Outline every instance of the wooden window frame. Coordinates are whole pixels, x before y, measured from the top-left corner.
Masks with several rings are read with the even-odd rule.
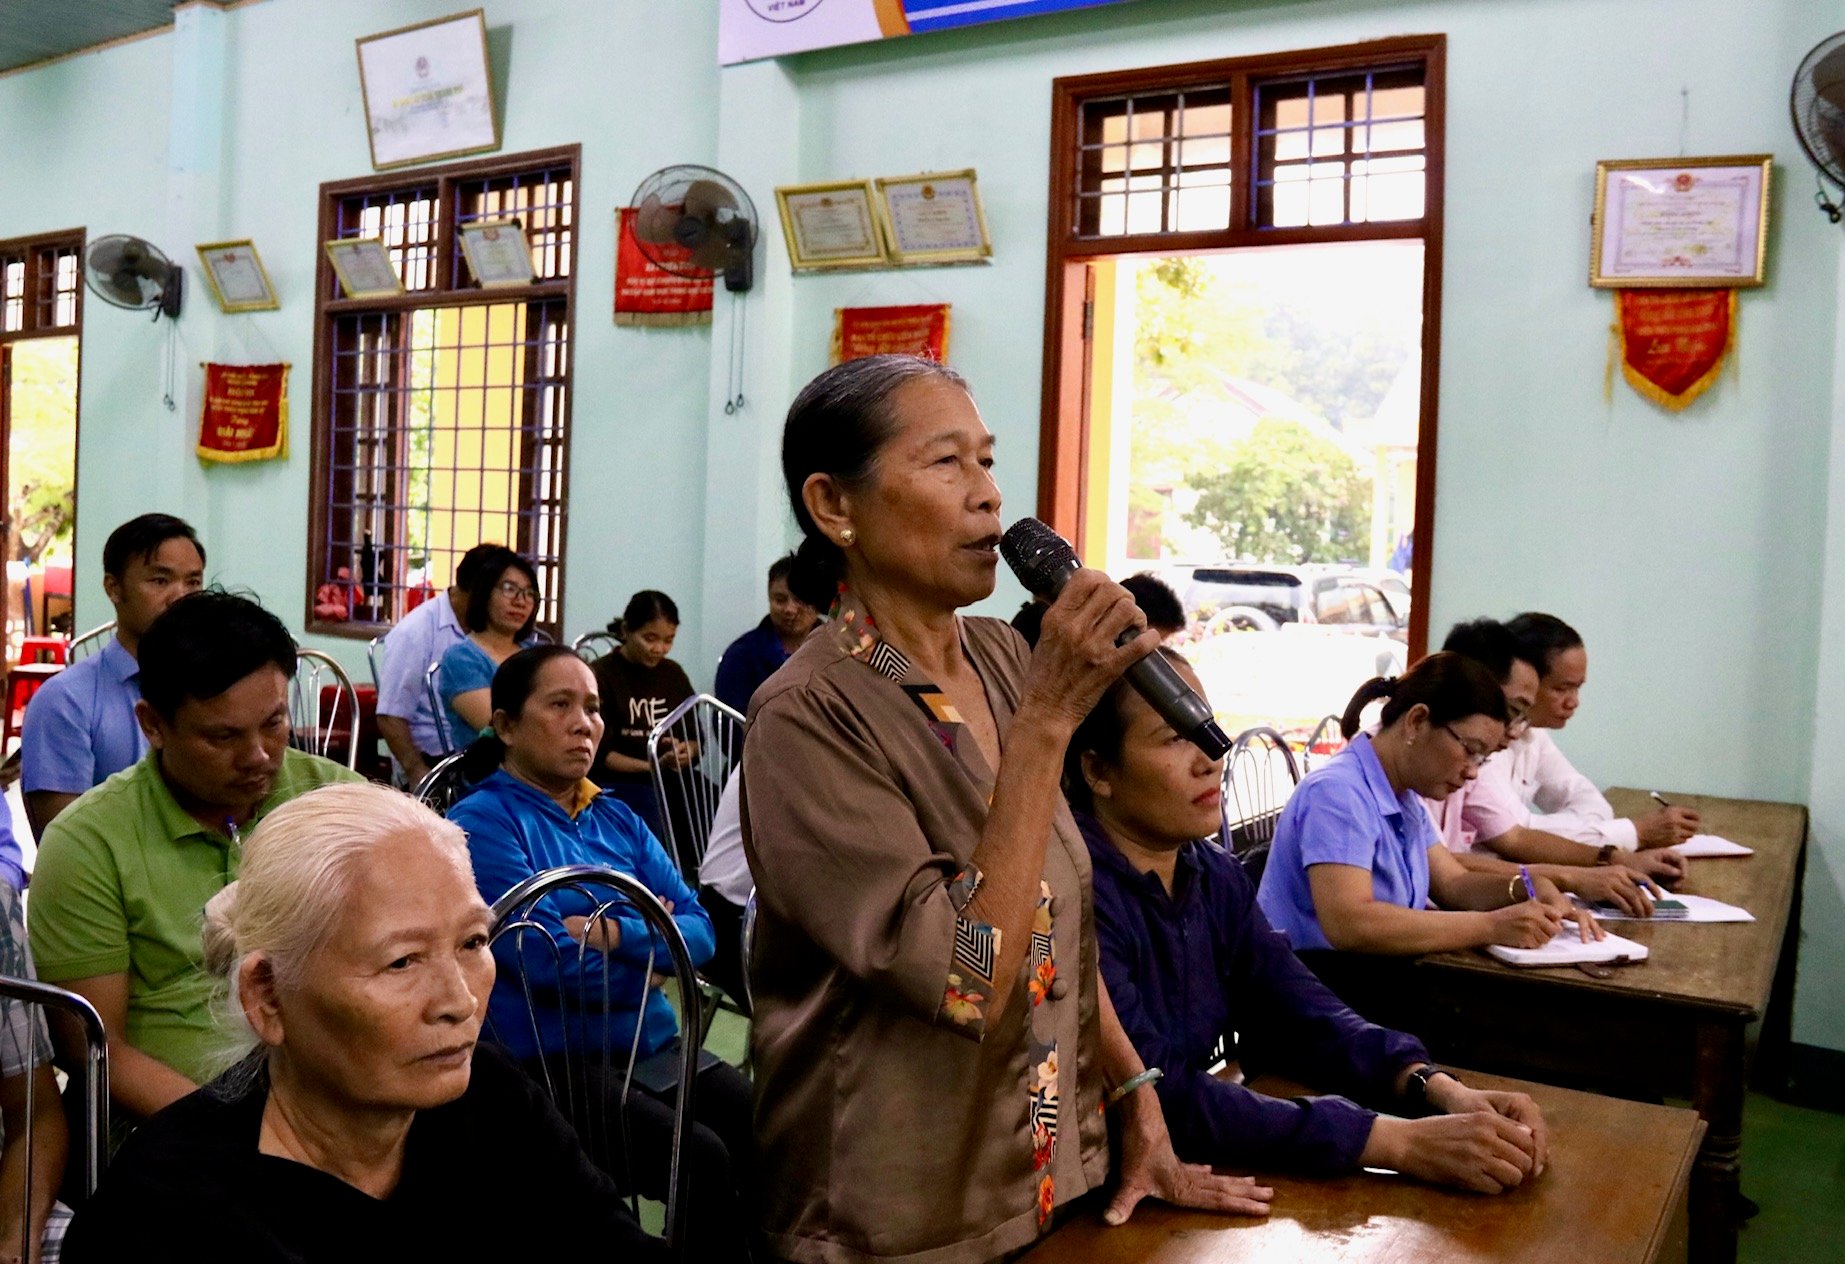
[[[1093,314],[1093,296],[1084,292],[1085,265],[1108,257],[1173,255],[1252,247],[1419,238],[1424,244],[1421,387],[1412,550],[1410,648],[1412,661],[1427,648],[1435,502],[1445,157],[1445,35],[1394,37],[1350,45],[1059,78],[1052,85],[1044,346],[1037,515],[1068,538],[1082,539],[1089,457],[1084,419],[1089,378],[1085,329]],[[1378,69],[1420,63],[1424,79],[1425,212],[1420,219],[1280,228],[1255,226],[1251,209],[1255,176],[1255,86],[1262,81]],[[1231,84],[1232,122],[1231,227],[1222,230],[1087,236],[1076,234],[1082,105],[1089,100],[1152,95],[1224,82]]]
[[[421,309],[562,301],[570,337],[565,344],[564,395],[558,442],[559,482],[554,624],[538,624],[558,638],[564,625],[568,489],[574,391],[576,284],[581,255],[581,145],[569,145],[423,168],[416,168],[321,184],[319,189],[314,363],[308,561],[304,598],[304,628],[311,633],[367,640],[392,627],[391,623],[373,620],[328,621],[315,617],[315,593],[324,573],[332,465],[331,417],[335,323],[341,316],[406,314]],[[460,255],[455,212],[455,186],[567,164],[571,170],[569,275],[562,279],[540,279],[519,289],[455,287],[454,263]],[[339,206],[349,197],[383,194],[423,186],[434,186],[433,275],[431,288],[376,298],[338,298],[338,277],[320,244],[337,237]],[[525,367],[531,371],[540,339],[534,332]],[[526,478],[519,479],[521,502],[529,498]]]

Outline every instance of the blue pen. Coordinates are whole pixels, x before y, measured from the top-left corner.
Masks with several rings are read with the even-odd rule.
[[[1520,880],[1526,893],[1527,899],[1535,901],[1537,897],[1528,867],[1521,865],[1518,872]]]

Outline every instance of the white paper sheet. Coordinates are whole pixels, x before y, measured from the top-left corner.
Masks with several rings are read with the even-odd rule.
[[[1745,909],[1712,898],[1685,893],[1668,892],[1664,898],[1679,901],[1688,909],[1685,915],[1666,918],[1640,919],[1619,911],[1590,905],[1591,911],[1597,920],[1607,921],[1638,920],[1709,923],[1753,922],[1756,917]]]
[[[1754,849],[1716,835],[1698,834],[1671,849],[1687,858],[1739,857],[1754,855]]]
[[[1568,925],[1540,949],[1524,949],[1495,945],[1488,946],[1486,950],[1492,956],[1509,964],[1522,967],[1565,966],[1581,963],[1609,962],[1623,957],[1631,961],[1645,960],[1650,953],[1647,946],[1611,933],[1600,941],[1582,942],[1578,927]]]

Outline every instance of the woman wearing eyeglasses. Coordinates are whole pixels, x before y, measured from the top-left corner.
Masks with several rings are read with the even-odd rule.
[[[530,562],[508,548],[491,554],[481,565],[470,588],[464,621],[469,636],[451,646],[442,656],[438,676],[438,689],[454,748],[465,749],[491,721],[490,685],[500,664],[517,652],[534,627],[539,594],[535,570]]]
[[[1496,944],[1527,948],[1543,946],[1573,917],[1585,939],[1602,937],[1589,915],[1575,911],[1546,878],[1470,872],[1446,849],[1420,797],[1439,801],[1466,785],[1504,741],[1508,713],[1503,689],[1486,668],[1455,653],[1430,654],[1399,678],[1374,678],[1354,693],[1340,724],[1351,745],[1301,782],[1281,813],[1259,892],[1259,904],[1271,923],[1342,999],[1372,1021],[1413,1030],[1423,1024],[1400,972],[1369,965],[1367,957],[1403,957]],[[1370,702],[1385,700],[1376,735],[1358,733],[1360,715]]]

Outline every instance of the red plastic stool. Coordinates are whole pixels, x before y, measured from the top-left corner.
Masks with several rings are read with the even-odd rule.
[[[37,664],[52,663],[63,665],[67,663],[68,642],[65,638],[53,636],[29,636],[22,637],[19,664]]]
[[[45,682],[64,669],[62,663],[45,663],[23,662],[10,670],[7,676],[4,705],[4,719],[0,721],[0,752],[4,752],[10,745],[15,731],[22,725],[24,712],[31,699]]]

